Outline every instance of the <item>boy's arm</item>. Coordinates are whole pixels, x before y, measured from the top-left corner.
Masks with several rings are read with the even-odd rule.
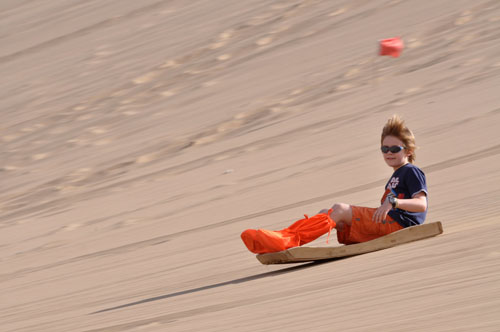
[[[419,192],[411,198],[409,199],[397,199],[397,208],[411,212],[425,212],[427,208],[427,200],[426,193],[424,192]]]
[[[425,192],[418,192],[413,198],[407,199],[397,199],[397,208],[411,212],[424,212],[427,208],[427,200]],[[380,207],[376,211],[373,216],[372,220],[378,223],[384,221],[388,213],[392,208],[392,207],[387,198]]]

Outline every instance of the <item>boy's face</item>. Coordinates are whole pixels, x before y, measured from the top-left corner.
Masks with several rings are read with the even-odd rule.
[[[405,148],[400,151],[395,153],[390,151],[386,153],[382,153],[385,161],[387,165],[391,167],[395,170],[400,167],[407,163],[408,163],[408,158],[411,154]],[[395,146],[404,146],[403,142],[399,138],[392,136],[387,136],[382,140],[382,145],[390,147]]]

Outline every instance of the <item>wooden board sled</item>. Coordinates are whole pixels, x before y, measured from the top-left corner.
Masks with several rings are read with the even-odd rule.
[[[263,264],[274,264],[295,263],[313,261],[325,260],[358,255],[379,250],[386,249],[394,246],[435,236],[443,233],[442,225],[440,221],[406,228],[370,241],[361,243],[331,247],[296,247],[286,250],[274,253],[258,254],[257,259]]]

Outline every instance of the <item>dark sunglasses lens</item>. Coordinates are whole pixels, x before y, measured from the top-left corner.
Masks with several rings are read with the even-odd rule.
[[[382,145],[381,150],[383,153],[388,153],[390,151],[392,153],[396,153],[400,152],[404,148],[400,146],[383,146]]]
[[[404,148],[400,146],[391,146],[389,150],[389,151],[393,153],[397,153],[399,152]]]

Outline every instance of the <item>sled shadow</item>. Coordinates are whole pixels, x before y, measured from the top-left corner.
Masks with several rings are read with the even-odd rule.
[[[292,272],[309,268],[330,262],[334,260],[341,260],[347,257],[341,257],[343,258],[338,258],[319,261],[311,262],[286,268],[280,270],[262,273],[228,281],[209,285],[172,293],[149,298],[113,307],[104,309],[90,313],[91,314],[96,314],[116,310],[125,308],[141,304],[157,301],[179,296],[216,288],[223,287],[229,285],[239,284],[251,281],[280,275]]]

